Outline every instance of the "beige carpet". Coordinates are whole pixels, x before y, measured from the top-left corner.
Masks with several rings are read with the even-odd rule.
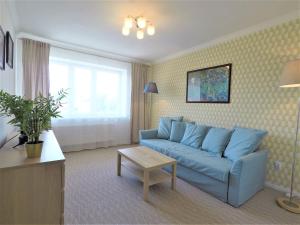
[[[241,207],[237,209],[230,206],[218,200],[206,193],[179,179],[177,181],[177,191],[171,191],[169,182],[156,185],[150,188],[149,203],[144,202],[142,196],[142,184],[123,169],[121,177],[116,176],[116,148],[107,149],[93,150],[70,153],[66,153],[66,177],[65,200],[65,223],[68,224],[300,224],[300,215],[291,214],[277,207],[274,200],[280,193],[270,189],[266,189],[258,194]]]

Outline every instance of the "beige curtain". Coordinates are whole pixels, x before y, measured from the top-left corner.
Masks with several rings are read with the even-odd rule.
[[[49,96],[49,56],[50,48],[49,44],[44,43],[28,39],[23,39],[22,42],[23,47],[22,52],[23,76],[23,83],[24,97],[28,99],[33,99],[40,94],[44,96]]]
[[[146,129],[149,127],[148,124],[149,119],[148,118],[148,111],[147,97],[144,93],[144,87],[148,80],[148,66],[141,64],[132,63],[132,83],[131,106],[131,142],[134,143],[138,143],[139,139],[139,130],[142,129]]]

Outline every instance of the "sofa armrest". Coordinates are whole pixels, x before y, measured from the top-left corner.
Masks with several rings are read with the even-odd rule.
[[[228,193],[228,203],[235,207],[238,207],[260,190],[263,189],[265,181],[266,167],[268,154],[268,150],[261,150],[256,152],[249,154],[243,157],[234,163],[230,171]]]
[[[140,140],[147,139],[155,139],[157,138],[158,130],[159,129],[151,129],[147,130],[140,130],[139,132],[139,136]]]

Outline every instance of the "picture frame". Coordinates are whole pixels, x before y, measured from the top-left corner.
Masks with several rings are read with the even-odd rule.
[[[0,70],[5,70],[5,53],[6,41],[5,34],[1,26],[0,27]]]
[[[190,71],[187,72],[186,95],[186,103],[230,103],[230,96],[231,76],[232,64],[231,63],[227,64],[221,65]]]
[[[6,33],[6,62],[10,68],[13,68],[14,50],[14,43],[12,38],[8,30]]]

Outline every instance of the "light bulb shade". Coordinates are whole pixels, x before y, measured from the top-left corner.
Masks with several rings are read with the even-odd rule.
[[[144,17],[141,17],[137,18],[137,23],[138,27],[142,29],[146,27],[146,19]]]
[[[155,27],[153,25],[149,25],[147,28],[147,31],[148,35],[154,35],[155,33]]]
[[[137,39],[143,39],[144,37],[144,31],[140,29],[137,31]]]
[[[128,28],[129,29],[133,27],[133,18],[129,17],[126,17],[124,21],[124,27]]]
[[[146,84],[144,88],[144,93],[158,93],[158,91],[157,86],[155,82],[150,82]]]
[[[284,68],[282,74],[280,78],[280,87],[300,87],[300,59],[296,59],[287,63]]]
[[[130,29],[124,26],[122,29],[122,33],[124,36],[128,36],[130,33]]]

